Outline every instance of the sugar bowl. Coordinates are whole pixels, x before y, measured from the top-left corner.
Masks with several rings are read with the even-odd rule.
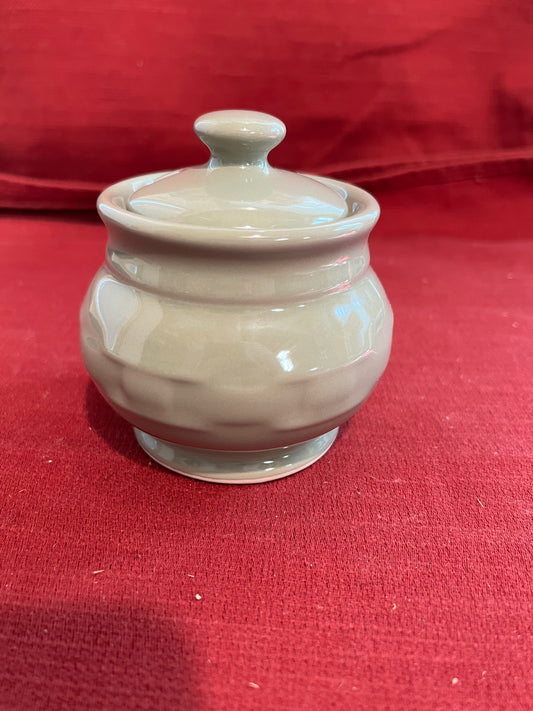
[[[287,476],[312,464],[332,446],[340,426],[362,405],[385,369],[390,353],[393,315],[383,287],[369,264],[368,236],[379,216],[379,205],[368,192],[347,183],[272,168],[266,156],[285,137],[285,124],[270,115],[248,111],[218,111],[200,117],[195,124],[196,135],[209,147],[212,156],[205,165],[129,178],[106,189],[98,199],[98,211],[109,232],[106,256],[89,289],[81,309],[81,348],[87,371],[108,403],[134,427],[136,439],[149,456],[168,468],[199,480],[230,483],[258,483]]]

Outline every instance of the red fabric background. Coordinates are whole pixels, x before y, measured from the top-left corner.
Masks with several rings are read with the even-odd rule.
[[[323,711],[530,710],[533,704],[532,561],[533,520],[532,369],[533,244],[531,236],[533,146],[532,13],[526,0],[399,4],[391,0],[279,1],[238,3],[100,0],[87,3],[8,1],[0,32],[0,207],[60,210],[92,208],[97,191],[115,178],[202,161],[206,154],[191,132],[195,115],[217,108],[244,107],[274,112],[288,124],[288,137],[272,156],[274,164],[358,181],[376,193],[384,211],[371,241],[372,260],[395,309],[395,334],[390,366],[369,402],[343,430],[331,452],[309,469],[287,479],[260,486],[224,487],[189,481],[150,462],[136,445],[130,428],[100,399],[83,369],[78,347],[78,309],[86,287],[104,256],[105,230],[92,213],[5,212],[0,217],[0,707],[1,711],[148,709],[206,711]]]
[[[1,310],[2,473],[0,586],[0,708],[12,711],[39,709],[297,710],[530,709],[533,690],[531,535],[533,513],[531,423],[533,242],[399,238],[378,226],[371,255],[395,308],[396,334],[390,366],[373,396],[344,430],[331,452],[311,468],[285,480],[245,488],[191,482],[152,464],[135,443],[130,427],[114,415],[89,383],[78,353],[77,312],[83,292],[103,256],[106,230],[93,219],[5,216],[2,221]]]
[[[191,132],[195,116],[219,108],[252,108],[276,114],[287,123],[288,137],[272,157],[282,167],[341,177],[371,187],[393,187],[514,174],[531,174],[533,151],[532,9],[527,1],[452,0],[446,3],[411,0],[407,5],[391,0],[337,0],[329,6],[321,0],[243,0],[230,7],[217,1],[179,2],[168,0],[94,0],[90,3],[67,3],[63,0],[8,0],[8,10],[0,27],[0,207],[92,208],[97,191],[110,182],[138,173],[176,168],[205,160],[205,149]]]

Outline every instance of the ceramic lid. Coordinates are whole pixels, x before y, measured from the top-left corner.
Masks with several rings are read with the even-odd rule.
[[[285,125],[275,117],[259,112],[231,110],[208,113],[197,119],[194,126],[196,134],[211,150],[211,158],[206,165],[181,169],[169,174],[134,192],[128,202],[128,209],[150,218],[180,223],[233,228],[253,228],[264,229],[302,227],[333,222],[346,216],[349,211],[344,194],[318,181],[300,174],[274,168],[269,165],[267,155],[286,135]]]

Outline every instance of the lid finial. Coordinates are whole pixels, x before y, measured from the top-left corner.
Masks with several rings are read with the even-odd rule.
[[[234,165],[259,165],[268,168],[267,154],[284,139],[286,132],[285,124],[275,117],[268,114],[253,111],[235,110],[225,110],[205,114],[197,119],[194,125],[195,133],[202,142],[207,145],[211,152],[211,159],[209,164],[211,168]]]

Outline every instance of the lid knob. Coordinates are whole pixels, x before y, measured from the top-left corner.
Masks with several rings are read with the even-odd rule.
[[[286,128],[283,122],[271,115],[259,112],[238,110],[224,110],[205,114],[198,118],[194,125],[195,132],[198,137],[211,150],[210,168],[235,165],[256,165],[268,169],[267,154],[282,141],[286,133]]]

